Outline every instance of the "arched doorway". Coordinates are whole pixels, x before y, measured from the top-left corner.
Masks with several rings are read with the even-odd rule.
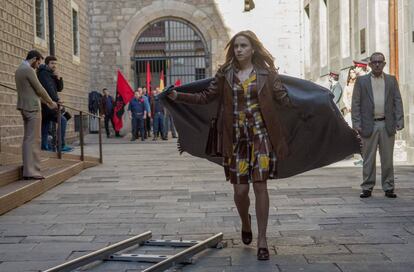
[[[135,78],[135,85],[144,87],[148,85],[148,78],[150,75],[150,81],[151,89],[154,89],[160,85],[160,78],[163,77],[165,86],[178,83],[182,84],[205,78],[210,73],[210,55],[205,41],[201,34],[193,25],[186,21],[174,18],[165,18],[160,20],[154,21],[146,26],[137,40],[135,45],[133,58],[134,62]]]

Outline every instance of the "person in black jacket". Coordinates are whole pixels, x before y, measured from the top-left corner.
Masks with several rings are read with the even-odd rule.
[[[54,56],[49,56],[45,58],[45,64],[40,65],[37,74],[40,82],[54,102],[58,102],[60,101],[58,93],[62,91],[64,86],[62,77],[60,77],[57,71],[57,58]],[[58,115],[56,110],[52,110],[46,105],[42,103],[42,115],[41,146],[42,150],[52,150],[53,148],[48,145],[48,140],[49,130],[51,122],[57,123],[57,119]],[[65,136],[67,123],[67,119],[61,114],[61,143],[62,151],[67,152],[73,149],[65,144]]]
[[[110,138],[109,121],[115,131],[115,126],[113,120],[114,109],[115,103],[113,98],[109,93],[108,89],[103,87],[103,91],[102,89],[103,94],[100,101],[100,114],[104,116],[104,122],[107,138]],[[116,136],[119,137],[119,132],[117,133],[116,131]]]

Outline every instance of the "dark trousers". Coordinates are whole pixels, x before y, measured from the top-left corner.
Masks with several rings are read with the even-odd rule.
[[[132,138],[137,138],[139,130],[141,138],[143,141],[145,138],[145,134],[144,123],[146,119],[143,118],[144,116],[143,112],[142,114],[133,113],[132,116],[131,125],[132,123]]]
[[[165,137],[168,137],[168,133],[170,129],[171,131],[172,137],[177,137],[175,128],[171,114],[167,113],[165,116],[164,125],[164,129],[165,129],[164,133]]]
[[[48,143],[48,138],[50,127],[52,120],[47,118],[43,118],[42,120],[41,135],[41,149],[44,150],[50,150],[55,147],[50,147]],[[62,114],[61,119],[61,147],[65,146],[65,136],[67,124],[67,120]],[[55,135],[51,135],[55,138],[56,140],[56,138]],[[55,144],[56,146],[56,141],[55,139]]]
[[[162,138],[164,138],[164,113],[160,112],[158,112],[154,114],[153,119],[153,128],[154,138],[157,137],[158,132],[160,132]]]
[[[151,118],[148,118],[148,116],[145,120],[145,132],[146,136],[150,137],[151,135]]]
[[[104,121],[105,131],[106,129],[106,134],[109,138],[110,135],[109,124],[110,121],[114,130],[115,130],[114,121],[113,123],[112,117],[114,116],[110,115],[105,115]]]

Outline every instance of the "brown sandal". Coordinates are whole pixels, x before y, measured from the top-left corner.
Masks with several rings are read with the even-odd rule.
[[[270,255],[268,249],[266,248],[259,248],[257,254],[257,260],[264,261],[270,260],[269,259]]]
[[[241,233],[242,241],[245,245],[249,245],[252,241],[252,231],[248,232],[246,232],[242,230]],[[249,213],[249,218],[250,226],[251,228],[251,217]]]

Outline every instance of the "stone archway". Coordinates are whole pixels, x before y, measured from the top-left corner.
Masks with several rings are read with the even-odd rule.
[[[229,38],[229,36],[225,28],[224,23],[221,19],[216,8],[212,9],[203,9],[190,4],[179,1],[171,0],[165,1],[161,0],[159,1],[153,1],[152,4],[141,9],[130,19],[121,32],[119,37],[121,49],[120,56],[117,57],[117,65],[121,66],[123,71],[130,82],[133,82],[133,72],[131,68],[132,61],[131,60],[134,50],[134,46],[138,38],[142,32],[150,22],[164,18],[170,18],[175,17],[190,22],[198,29],[205,39],[207,44],[208,50],[212,56],[211,60],[213,73],[217,70],[219,63],[224,60],[224,48]],[[208,14],[205,10],[208,10],[214,14]],[[214,20],[213,17],[220,18],[220,20]]]

